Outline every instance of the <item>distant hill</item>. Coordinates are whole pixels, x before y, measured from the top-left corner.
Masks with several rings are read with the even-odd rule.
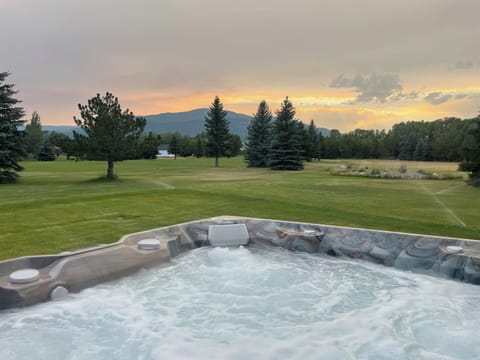
[[[179,132],[185,135],[193,136],[203,132],[204,130],[204,122],[205,116],[209,110],[205,108],[206,109],[197,109],[185,112],[169,113],[164,113],[156,115],[150,115],[144,116],[147,121],[145,132],[163,133],[166,132]],[[248,125],[252,118],[246,115],[237,113],[231,111],[227,111],[227,118],[230,123],[230,131],[234,134],[239,135],[242,139],[246,138]]]
[[[83,131],[80,127],[74,126],[58,126],[42,125],[42,130],[44,131],[61,133],[67,135],[71,137],[73,137],[73,132],[74,130],[78,132],[79,133],[83,133]]]
[[[154,115],[148,115],[144,116],[147,122],[145,132],[161,133],[170,132],[178,132],[184,135],[194,136],[204,131],[204,120],[205,116],[209,110],[205,109],[197,109],[185,112],[169,113],[165,113]],[[237,113],[231,111],[227,111],[227,118],[230,122],[230,131],[234,134],[239,135],[242,139],[246,139],[248,125],[253,117]],[[65,134],[71,136],[74,130],[81,132],[81,128],[74,126],[50,126],[46,125],[41,127],[46,131],[53,131]],[[324,136],[329,136],[330,130],[323,128],[318,128]]]

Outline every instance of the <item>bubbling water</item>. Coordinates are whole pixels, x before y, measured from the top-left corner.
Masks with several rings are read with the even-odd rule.
[[[397,270],[358,261],[337,259],[326,256],[290,252],[282,249],[247,248],[201,248],[174,259],[170,266],[151,269],[118,281],[91,288],[62,300],[26,308],[0,312],[0,359],[168,359],[470,359],[480,358],[480,345],[477,334],[480,323],[480,287]]]

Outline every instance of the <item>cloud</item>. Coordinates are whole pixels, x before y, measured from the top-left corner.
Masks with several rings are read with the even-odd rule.
[[[410,100],[414,100],[418,98],[419,96],[419,91],[414,90],[406,93],[400,92],[394,94],[387,98],[388,102],[402,102]]]
[[[378,75],[375,73],[363,76],[359,75],[353,78],[346,78],[343,74],[333,79],[329,86],[333,88],[353,88],[357,95],[355,102],[362,103],[373,101],[383,103],[387,102],[388,98],[395,94],[401,93],[402,87],[397,74],[386,74]]]
[[[449,66],[449,68],[447,68],[451,71],[462,70],[468,70],[473,68],[474,67],[474,63],[472,61],[468,61],[458,61],[453,65]]]
[[[458,100],[463,99],[467,97],[468,97],[468,95],[463,93],[458,93],[460,94],[456,94],[454,97],[454,99]]]
[[[448,101],[453,98],[453,95],[444,93],[442,92],[432,92],[430,93],[424,97],[424,100],[433,105],[439,105]]]
[[[446,93],[439,91],[435,92],[431,92],[424,97],[424,100],[433,105],[439,105],[444,103],[450,100],[459,100],[468,97],[468,94],[462,93],[456,93],[458,94],[450,93]]]

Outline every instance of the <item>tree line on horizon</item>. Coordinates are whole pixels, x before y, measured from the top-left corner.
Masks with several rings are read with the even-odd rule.
[[[143,117],[137,117],[129,110],[122,111],[118,99],[108,92],[103,97],[98,94],[85,105],[79,104],[80,118],[74,117],[74,121],[85,133],[74,132],[73,139],[63,134],[42,132],[39,113],[33,112],[31,120],[22,132],[24,110],[16,104],[20,102],[14,96],[13,84],[4,83],[9,74],[3,71],[0,75],[0,183],[9,183],[18,181],[18,173],[22,168],[19,162],[28,157],[48,161],[55,160],[60,151],[78,159],[107,160],[107,178],[114,178],[113,163],[127,159],[155,158],[160,144],[168,141],[170,152],[184,156],[205,156],[214,157],[217,168],[219,158],[239,155],[242,145],[240,137],[230,133],[227,115],[219,98],[215,97],[204,120],[205,132],[192,137],[176,133],[164,134],[143,133],[146,121]],[[295,109],[287,97],[273,116],[265,101],[261,102],[248,127],[248,133],[243,150],[247,167],[267,167],[273,170],[302,170],[305,162],[323,158],[359,158],[431,161],[451,161],[460,162],[460,170],[471,172],[471,182],[480,186],[480,116],[470,119],[447,118],[430,122],[412,121],[395,124],[390,131],[358,129],[344,134],[332,129],[329,136],[323,136],[312,120],[308,126],[295,118]]]

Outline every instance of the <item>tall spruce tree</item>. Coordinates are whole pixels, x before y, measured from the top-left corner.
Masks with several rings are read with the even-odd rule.
[[[207,138],[206,148],[207,152],[215,157],[215,167],[219,167],[219,158],[227,153],[230,144],[229,143],[231,135],[229,129],[229,122],[227,119],[227,112],[223,109],[223,105],[217,95],[209,108],[209,111],[205,117],[205,121],[204,125]]]
[[[245,159],[248,167],[268,167],[268,160],[271,137],[272,118],[272,114],[265,100],[260,102],[257,110],[248,126],[248,132],[245,147]]]
[[[307,129],[308,133],[308,140],[309,144],[307,157],[307,161],[311,161],[313,159],[319,160],[321,156],[321,149],[322,137],[321,133],[317,128],[313,120],[312,119]]]
[[[294,120],[295,112],[293,105],[286,97],[281,106],[280,110],[276,111],[276,118],[273,123],[272,136],[268,165],[273,170],[300,170],[304,168],[302,157],[302,139],[299,130],[298,122]]]
[[[298,120],[294,120],[297,126],[297,133],[299,137],[301,146],[301,156],[303,161],[305,161],[310,162],[312,159],[310,155],[311,151],[311,142],[307,127],[304,123]]]
[[[36,158],[44,141],[44,137],[41,124],[40,117],[37,111],[33,111],[30,123],[26,124],[25,129],[25,137],[24,141],[25,145],[25,149],[29,157]]]
[[[14,84],[5,84],[5,80],[10,73],[4,72],[0,72],[0,184],[17,182],[19,177],[18,172],[23,170],[23,166],[19,165],[19,161],[25,156],[23,141],[23,132],[19,130],[19,126],[23,125],[24,121],[20,120],[24,115],[23,108],[16,106],[20,101],[13,97],[18,92],[13,90]]]
[[[107,179],[114,179],[114,162],[125,160],[130,156],[132,151],[136,146],[146,124],[146,120],[141,117],[135,117],[133,113],[128,110],[122,111],[118,99],[111,94],[107,92],[105,96],[98,94],[93,98],[89,100],[87,105],[78,105],[80,112],[81,119],[74,117],[75,122],[85,133],[85,135],[74,132],[74,139],[77,144],[90,158],[107,160]]]

